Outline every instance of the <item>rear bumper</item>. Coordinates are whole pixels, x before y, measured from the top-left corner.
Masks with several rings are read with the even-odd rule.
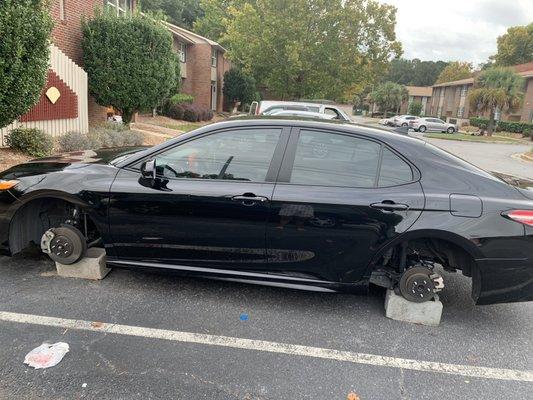
[[[482,305],[500,303],[518,302],[533,301],[533,258],[526,259],[489,259],[477,260],[478,268],[473,277],[473,297],[477,305]]]

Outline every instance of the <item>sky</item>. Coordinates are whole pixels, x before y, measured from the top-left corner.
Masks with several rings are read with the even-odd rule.
[[[533,0],[379,0],[397,7],[397,22],[396,31],[397,37],[402,43],[404,52],[402,57],[409,59],[416,58],[423,60],[465,61],[472,62],[474,66],[487,61],[488,57],[496,53],[497,37],[505,33],[508,27],[519,25],[525,25],[533,21]]]

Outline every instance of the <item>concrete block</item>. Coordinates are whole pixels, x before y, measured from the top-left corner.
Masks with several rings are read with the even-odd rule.
[[[96,280],[101,280],[112,270],[106,267],[106,254],[104,249],[98,248],[89,248],[85,257],[76,263],[69,265],[64,265],[56,262],[56,267],[58,275],[64,277],[78,278]]]
[[[411,302],[398,295],[392,290],[387,290],[385,302],[386,317],[400,321],[431,326],[438,326],[440,322],[442,313],[443,306],[436,294],[434,300],[421,303],[417,303]]]

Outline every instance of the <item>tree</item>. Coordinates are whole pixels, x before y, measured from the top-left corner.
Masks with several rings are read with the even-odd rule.
[[[423,106],[421,102],[419,101],[412,101],[409,106],[408,113],[411,115],[418,116],[421,114]]]
[[[461,62],[455,61],[449,63],[442,71],[439,75],[436,81],[437,85],[439,83],[449,82],[464,79],[471,77],[472,73],[472,64],[467,62]]]
[[[388,71],[383,80],[384,82],[389,81],[404,85],[421,86],[430,86],[434,84],[442,70],[446,67],[447,63],[443,61],[422,61],[418,59],[409,60],[401,58],[398,58],[391,61],[389,66]]]
[[[370,93],[370,98],[373,103],[375,103],[384,114],[385,118],[387,117],[387,112],[392,111],[398,113],[402,102],[407,99],[408,95],[407,89],[403,86],[392,82],[387,82],[378,86],[374,91]]]
[[[232,68],[224,74],[224,81],[223,92],[227,99],[232,103],[241,102],[242,105],[249,104],[257,98],[257,94],[255,81],[253,77],[244,73],[239,68]]]
[[[176,67],[177,57],[173,51],[171,34],[158,22],[148,16],[136,13],[120,17],[111,12],[103,12],[96,15],[94,19],[82,22],[83,38],[82,44],[85,68],[88,74],[90,92],[95,98],[98,104],[114,107],[120,111],[125,123],[129,123],[136,112],[153,109],[177,87]]]
[[[487,129],[487,133],[490,137],[494,131],[495,112],[499,111],[503,112],[517,108],[521,105],[523,98],[524,79],[509,68],[498,67],[494,67],[481,72],[477,77],[473,89],[470,93],[469,98],[471,108],[481,113],[489,112],[489,123]]]
[[[371,82],[384,73],[389,59],[401,53],[401,47],[394,34],[396,8],[373,0],[295,0],[288,2],[284,0],[258,0],[254,2],[246,2],[238,7],[230,5],[222,18],[221,26],[223,30],[220,41],[228,50],[228,57],[245,72],[253,75],[257,83],[267,87],[279,98],[326,98],[330,99],[351,98],[360,91],[364,83]]]
[[[489,58],[493,61],[495,66],[510,66],[529,62],[533,60],[533,22],[525,26],[510,27],[504,35],[498,37],[497,42],[497,53]]]
[[[21,115],[25,113],[38,102],[42,89],[46,82],[48,68],[49,48],[49,37],[53,25],[49,13],[47,5],[41,0],[1,0],[0,5],[0,128],[9,124]]]
[[[141,0],[140,7],[143,11],[160,12],[167,16],[169,22],[187,29],[191,29],[195,21],[203,16],[203,10],[200,5],[200,0]]]

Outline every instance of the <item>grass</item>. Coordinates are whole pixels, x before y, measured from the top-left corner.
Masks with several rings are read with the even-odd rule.
[[[186,132],[193,130],[205,125],[205,122],[204,124],[200,123],[187,123],[181,124],[163,123],[162,126],[166,128],[172,129],[179,130]]]
[[[444,133],[425,133],[424,137],[440,139],[452,140],[461,141],[478,142],[493,143],[524,143],[524,141],[520,139],[513,138],[508,136],[501,136],[496,134],[492,136],[474,136],[469,134],[457,133],[452,134]]]

